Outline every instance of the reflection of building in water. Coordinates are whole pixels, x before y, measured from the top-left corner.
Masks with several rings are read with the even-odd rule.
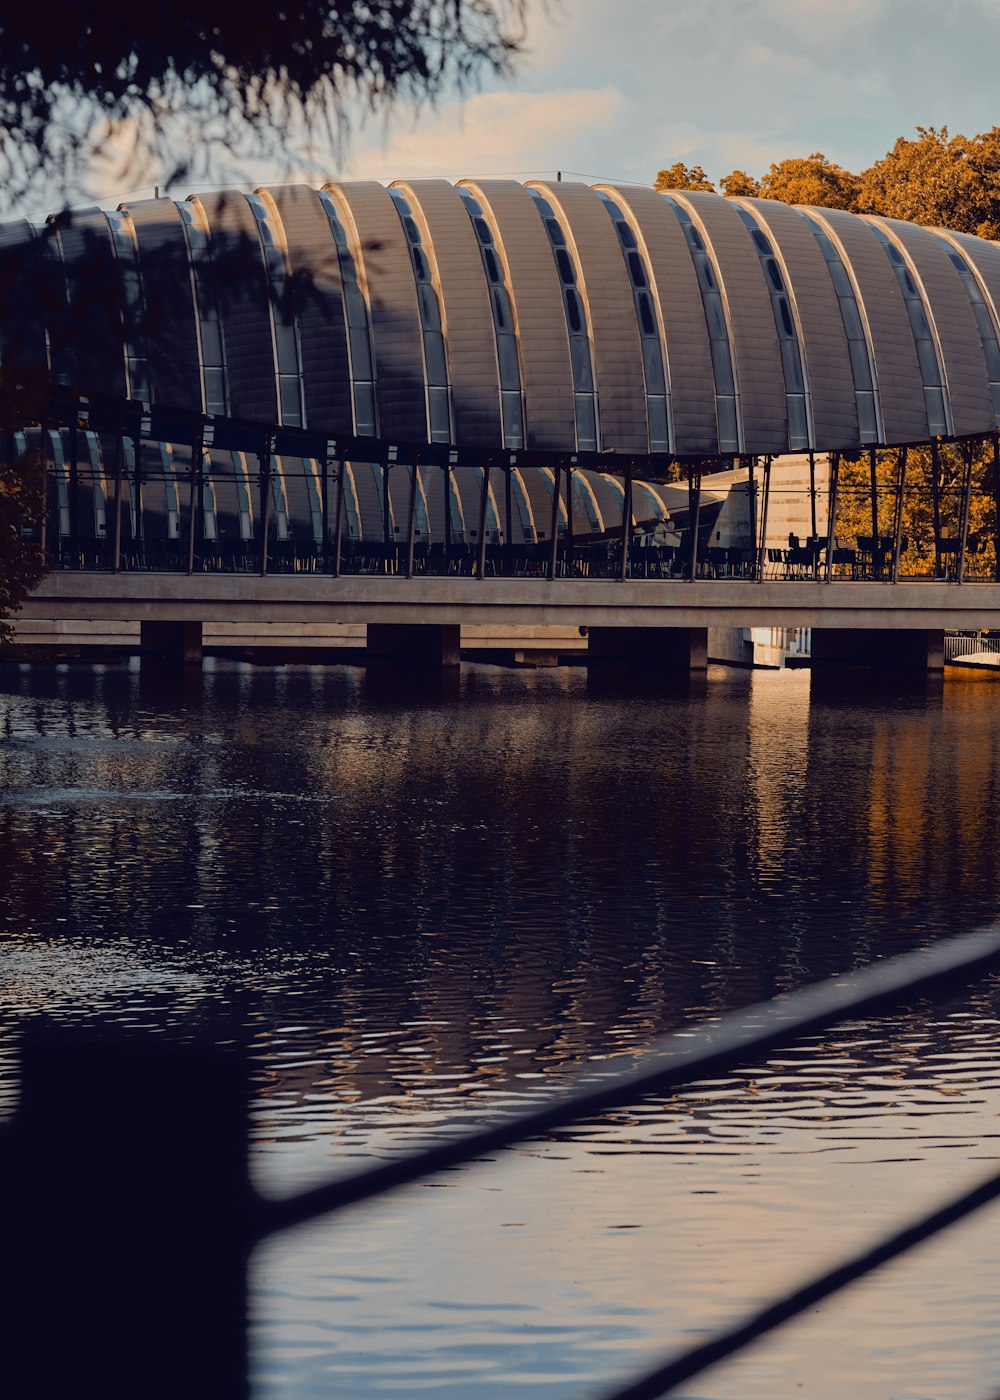
[[[169,976],[198,972],[183,1013],[248,1023],[269,1075],[263,1095],[326,1116],[337,1101],[399,1099],[416,1125],[431,1105],[517,1091],[588,1059],[643,1045],[667,1029],[759,999],[986,916],[1000,877],[997,716],[987,686],[953,687],[939,701],[883,701],[881,709],[810,698],[806,677],[762,673],[714,680],[696,701],[675,696],[594,698],[578,673],[506,673],[471,667],[460,705],[363,701],[363,682],[349,670],[233,668],[206,673],[196,695],[154,690],[134,672],[47,671],[48,696],[34,695],[30,672],[12,672],[2,718],[17,741],[1,757],[8,800],[0,809],[0,864],[6,875],[5,913],[14,936],[72,942],[76,963],[98,968],[116,940],[164,972],[163,1006],[176,1013]]]
[[[805,578],[817,576],[824,560],[828,525],[830,478],[830,454],[804,454],[775,457],[766,476],[762,467],[742,468],[712,476],[711,487],[729,491],[714,527],[712,547],[729,552],[741,549],[751,552],[761,567],[764,577]],[[742,628],[710,628],[709,649],[710,659],[742,665],[780,667],[810,656],[810,629],[798,628]]]

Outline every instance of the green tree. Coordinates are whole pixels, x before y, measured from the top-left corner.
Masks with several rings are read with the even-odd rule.
[[[681,160],[671,166],[660,170],[656,176],[655,187],[658,191],[683,190],[715,192],[715,186],[700,165],[688,166]]]

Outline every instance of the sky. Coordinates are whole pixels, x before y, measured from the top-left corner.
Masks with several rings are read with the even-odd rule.
[[[715,179],[738,167],[758,176],[775,160],[819,150],[850,169],[861,169],[885,153],[898,136],[932,124],[971,134],[1000,123],[997,60],[1000,55],[1000,0],[563,0],[555,6],[531,1],[526,52],[514,83],[490,85],[461,104],[452,100],[415,120],[401,111],[390,124],[374,123],[355,136],[346,173],[355,177],[444,176],[450,178],[511,172],[524,176],[561,170],[585,176],[651,183],[659,169],[678,160],[699,164]]]
[[[569,177],[652,183],[658,170],[679,160],[701,164],[715,180],[737,167],[759,176],[773,161],[818,151],[856,171],[882,156],[898,136],[932,124],[970,135],[1000,123],[997,62],[1000,51],[1000,0],[528,0],[527,42],[514,80],[492,81],[462,101],[445,92],[434,109],[397,108],[391,118],[356,118],[344,160],[321,148],[291,170],[257,164],[238,177],[219,171],[219,183],[275,183],[294,175],[318,183],[331,178],[471,177],[509,174],[524,179],[561,170]],[[91,179],[88,194],[111,207],[123,196],[153,192],[124,190],[111,159]]]

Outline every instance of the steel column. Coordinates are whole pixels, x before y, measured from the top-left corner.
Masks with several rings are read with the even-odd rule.
[[[894,503],[893,536],[893,555],[891,575],[891,583],[898,584],[901,549],[903,510],[908,449],[904,447],[900,449],[897,470],[897,479]]]
[[[513,545],[513,529],[512,516],[513,506],[512,473],[514,463],[513,459],[508,459],[505,475],[505,509],[506,513],[504,531],[505,529],[504,545]]]
[[[73,559],[73,568],[80,568],[79,501],[78,439],[76,410],[74,408],[70,430],[69,498],[70,512],[70,543]]]
[[[191,575],[194,571],[194,565],[197,522],[202,509],[202,499],[201,480],[203,468],[203,431],[198,431],[191,445],[191,460],[187,574]]]
[[[688,482],[690,550],[688,580],[693,582],[697,576],[698,552],[698,535],[700,520],[701,486],[702,469],[700,461],[696,464],[692,462],[687,463]]]
[[[838,497],[840,458],[840,453],[832,453],[830,460],[830,481],[828,503],[828,535],[825,582],[830,583],[832,579],[833,558],[835,543],[836,518]]]
[[[134,439],[134,505],[135,535],[137,547],[137,553],[140,565],[145,565],[145,534],[144,515],[142,504],[141,449],[143,424],[141,419],[138,436]]]
[[[1000,582],[1000,435],[994,434],[992,440],[993,451],[992,462],[992,474],[994,501],[994,517],[995,533],[994,544],[995,560],[994,573],[995,581]]]
[[[962,498],[960,510],[959,545],[957,572],[957,582],[964,583],[967,539],[970,510],[974,447],[970,441],[963,446],[963,465]]]
[[[39,461],[42,477],[42,511],[40,527],[40,547],[43,563],[47,562],[49,498],[49,458],[45,445],[47,433],[47,426],[45,416],[40,419],[39,434]],[[59,537],[58,491],[56,497],[56,538],[58,543]]]
[[[405,576],[411,579],[413,572],[416,523],[416,505],[418,485],[418,463],[415,454],[410,469],[410,488],[408,506],[406,566]]]
[[[339,470],[337,480],[337,495],[335,512],[333,570],[334,577],[339,577],[341,570],[343,523],[344,519],[347,463],[342,458],[339,462]]]
[[[117,575],[120,571],[121,554],[122,476],[123,442],[123,422],[119,420],[115,440],[114,469],[114,518],[113,541],[113,572]]]
[[[386,572],[389,572],[389,547],[396,543],[390,532],[391,522],[390,499],[390,464],[388,460],[382,466],[383,498],[382,504],[383,512],[383,524],[384,544],[386,551]]]
[[[931,486],[933,523],[935,547],[935,578],[940,577],[942,570],[940,500],[940,466],[937,443],[932,441],[930,445],[931,455]]]
[[[760,533],[759,538],[757,565],[757,582],[762,584],[764,577],[764,571],[769,503],[772,458],[768,455],[764,459],[764,470],[762,500],[759,524]]]
[[[490,464],[488,457],[482,467],[482,485],[480,501],[477,570],[477,574],[480,579],[485,578],[487,523],[488,517],[489,482]]]
[[[262,577],[268,574],[268,553],[271,504],[271,473],[272,440],[269,435],[265,440],[263,452],[258,453],[260,470],[261,520],[261,542],[260,573]]]
[[[875,579],[881,579],[881,569],[879,549],[878,487],[877,474],[877,456],[875,448],[869,448],[870,487],[871,494],[872,548],[872,569]]]
[[[327,573],[329,566],[329,476],[330,459],[328,454],[324,454],[322,461],[321,482],[321,526],[322,536],[321,571]]]
[[[561,485],[561,463],[557,462],[553,470],[553,480],[549,563],[548,572],[548,579],[553,580],[556,576],[558,541],[558,524],[559,504]]]
[[[622,513],[620,578],[623,582],[628,578],[630,567],[630,554],[632,527],[632,518],[633,462],[629,458],[625,464]]]

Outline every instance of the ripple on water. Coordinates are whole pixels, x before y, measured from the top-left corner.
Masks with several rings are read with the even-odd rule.
[[[218,666],[172,693],[125,668],[29,668],[0,676],[0,1104],[14,1104],[17,1024],[37,1011],[81,1024],[102,1017],[184,1039],[206,1030],[246,1045],[254,1067],[253,1170],[261,1189],[278,1193],[403,1152],[558,1088],[583,1063],[595,1074],[663,1032],[994,918],[1000,861],[1000,719],[983,687],[947,685],[943,697],[811,702],[806,675],[713,676],[699,698],[591,695],[583,673],[464,668],[460,703],[366,695],[363,673],[345,668]],[[737,1074],[577,1126],[268,1245],[254,1263],[257,1395],[383,1394],[576,1396],[751,1306],[988,1170],[998,1153],[1000,999],[995,978],[957,1004],[849,1026]],[[997,1264],[989,1230],[979,1221],[689,1389],[691,1396],[962,1397],[982,1394],[997,1372]]]

